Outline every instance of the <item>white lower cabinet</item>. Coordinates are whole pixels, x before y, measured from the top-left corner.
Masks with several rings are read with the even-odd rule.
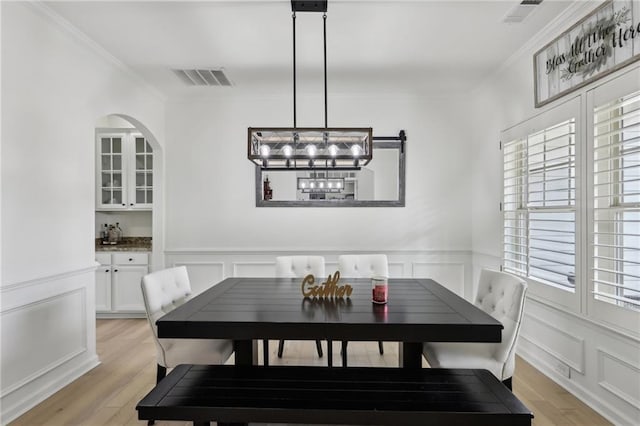
[[[144,304],[140,285],[142,277],[148,273],[149,269],[148,261],[149,253],[133,252],[103,252],[96,254],[96,260],[102,265],[96,269],[96,311],[99,316],[137,316],[144,313]]]
[[[96,303],[96,312],[107,312],[111,311],[111,264],[107,265],[101,265],[96,271],[95,289]]]

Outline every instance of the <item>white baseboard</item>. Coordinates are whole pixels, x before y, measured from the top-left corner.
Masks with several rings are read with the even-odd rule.
[[[112,312],[114,313],[104,312],[96,312],[96,319],[138,319],[147,317],[145,312],[135,313],[120,313]]]

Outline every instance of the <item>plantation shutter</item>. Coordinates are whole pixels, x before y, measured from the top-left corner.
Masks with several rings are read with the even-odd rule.
[[[640,311],[640,91],[594,108],[593,172],[594,192],[593,259],[593,285],[595,297],[599,300]]]
[[[525,138],[507,143],[504,148],[504,259],[504,270],[564,287],[574,287],[575,277],[575,119],[570,119],[530,135]]]
[[[512,141],[504,145],[503,150],[504,187],[503,206],[504,238],[503,242],[504,250],[503,266],[506,271],[519,275],[526,276],[528,271],[528,241],[526,195],[527,160],[526,151],[526,138]]]

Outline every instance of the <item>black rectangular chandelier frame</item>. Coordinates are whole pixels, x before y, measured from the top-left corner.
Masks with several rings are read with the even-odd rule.
[[[371,162],[373,151],[373,128],[286,128],[266,127],[264,128],[248,128],[248,158],[264,170],[309,170],[324,169],[357,170]]]

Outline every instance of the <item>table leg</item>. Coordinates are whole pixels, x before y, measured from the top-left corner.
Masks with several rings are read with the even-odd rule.
[[[268,366],[269,364],[269,340],[267,339],[263,339],[263,364],[264,366]]]
[[[258,340],[234,340],[235,361],[235,365],[258,365]]]
[[[420,342],[401,342],[399,345],[399,366],[402,368],[422,368],[422,350],[423,344]]]
[[[341,352],[342,358],[342,367],[347,367],[347,347],[348,341],[342,341],[342,348]]]

